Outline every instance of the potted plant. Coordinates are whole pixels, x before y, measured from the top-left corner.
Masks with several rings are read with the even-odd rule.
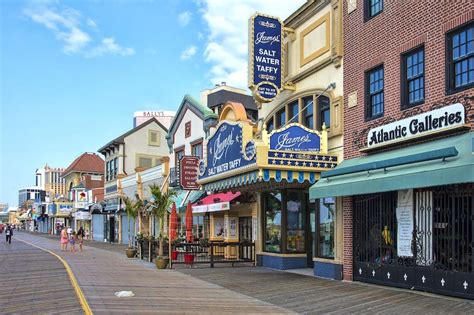
[[[179,237],[172,241],[172,249],[171,258],[173,261],[178,259],[178,253],[177,247],[185,240],[181,237]]]
[[[164,230],[164,221],[165,217],[168,213],[168,210],[171,206],[173,199],[176,195],[176,191],[171,191],[163,192],[160,187],[154,184],[150,188],[152,199],[150,208],[154,215],[159,220],[159,224],[160,228],[158,239],[159,243],[158,252],[155,262],[158,269],[165,269],[169,262],[169,257],[165,257],[163,254],[163,249],[165,236],[163,232]]]
[[[128,258],[133,258],[135,257],[137,253],[137,249],[132,244],[132,240],[130,230],[131,220],[132,218],[135,223],[135,220],[138,214],[138,212],[142,204],[141,200],[140,200],[137,195],[137,200],[132,200],[132,199],[125,196],[125,197],[122,198],[124,202],[125,206],[125,211],[127,215],[128,221],[128,247],[126,250],[126,254]],[[138,240],[138,236],[137,234],[137,238]]]

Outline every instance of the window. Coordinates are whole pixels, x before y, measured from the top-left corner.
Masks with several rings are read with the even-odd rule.
[[[316,250],[317,257],[326,258],[334,258],[335,230],[335,198],[327,198],[319,199],[319,207],[317,216],[318,222],[316,240],[315,238],[316,243],[317,251]]]
[[[148,135],[148,144],[152,146],[160,146],[160,132],[156,130],[149,130]]]
[[[138,157],[138,166],[143,168],[146,169],[151,168],[153,165],[153,159],[148,157]]]
[[[185,138],[187,138],[191,136],[191,121],[189,121],[185,123]]]
[[[383,0],[364,0],[365,22],[366,21],[379,14],[383,11]]]
[[[114,178],[118,177],[117,176],[118,170],[118,158],[114,158]]]
[[[299,105],[298,100],[296,100],[288,105],[289,117],[288,116],[289,120],[288,121],[292,123],[298,123],[299,121]]]
[[[304,199],[300,192],[293,191],[295,192],[288,192],[287,195],[286,207],[287,217],[287,252],[291,253],[298,252],[305,252],[305,221],[303,208],[302,201]]]
[[[202,142],[198,142],[200,143],[193,144],[191,147],[191,154],[200,158],[201,160],[203,157],[203,147]]]
[[[304,113],[304,119],[303,123],[306,127],[310,129],[314,129],[314,114],[313,101],[313,97],[311,96],[312,97],[307,97],[303,99],[303,103]]]
[[[286,112],[285,108],[284,108],[277,112],[276,117],[276,128],[280,128],[285,125],[286,121]]]
[[[468,25],[450,33],[447,36],[447,94],[458,92],[470,88],[474,86],[474,22]]]
[[[422,47],[403,55],[402,60],[402,108],[406,108],[423,103],[425,95],[424,76],[424,48]]]
[[[184,156],[184,148],[176,151],[175,152],[175,167],[178,167],[179,160]]]
[[[270,252],[281,252],[281,232],[282,204],[282,195],[279,191],[274,193],[268,193],[264,194],[264,198],[265,220],[264,219],[265,227],[265,251]]]
[[[384,70],[383,65],[366,72],[366,116],[366,120],[377,118],[383,116],[384,110]]]
[[[328,97],[321,95],[318,99],[318,109],[319,113],[318,117],[319,123],[318,129],[321,130],[324,123],[327,129],[328,128],[330,127],[330,101]]]
[[[109,167],[110,161],[106,162],[106,171],[105,173],[106,177],[106,181],[110,180],[109,179]]]
[[[273,117],[269,119],[267,123],[267,129],[268,133],[272,132],[274,129],[274,121]]]

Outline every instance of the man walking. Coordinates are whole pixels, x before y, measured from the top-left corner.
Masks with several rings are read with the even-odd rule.
[[[6,243],[11,244],[12,234],[13,236],[13,230],[10,225],[7,225],[6,232]]]

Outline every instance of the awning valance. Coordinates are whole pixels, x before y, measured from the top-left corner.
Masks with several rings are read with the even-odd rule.
[[[242,194],[239,192],[232,193],[231,191],[226,193],[222,193],[212,194],[203,198],[203,199],[193,205],[193,213],[202,213],[218,211],[226,210],[230,210],[230,202],[235,199]]]
[[[322,173],[319,181],[310,188],[310,199],[328,197],[347,196],[405,189],[428,187],[461,183],[474,182],[474,156],[473,152],[474,131],[465,134],[433,141],[399,149],[343,161],[340,165],[333,170]]]

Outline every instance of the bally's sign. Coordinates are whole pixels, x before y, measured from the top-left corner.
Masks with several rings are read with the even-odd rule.
[[[392,123],[371,129],[368,133],[367,143],[369,148],[379,147],[398,142],[426,136],[434,133],[441,132],[463,126],[465,122],[465,110],[463,104],[458,103],[400,120]]]
[[[270,135],[270,150],[289,151],[312,152],[319,152],[321,140],[319,135],[317,131],[311,130],[298,124],[290,124],[282,129],[274,130]]]
[[[250,150],[247,145],[246,150],[243,149],[242,140],[242,126],[239,124],[232,124],[227,122],[223,122],[219,126],[216,131],[209,140],[207,146],[207,160],[201,160],[199,164],[199,179],[201,179],[227,172],[255,163],[255,157],[254,150]],[[247,157],[247,150],[251,155]]]
[[[261,102],[270,102],[277,96],[282,86],[283,65],[282,64],[282,33],[283,25],[277,17],[271,17],[257,13],[249,19],[249,25],[249,87],[253,92],[256,99]]]

